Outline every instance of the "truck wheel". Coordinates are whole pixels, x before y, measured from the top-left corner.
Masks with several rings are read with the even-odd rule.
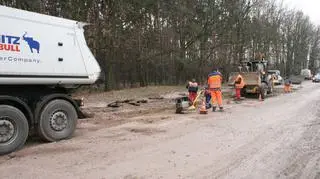
[[[274,90],[272,85],[268,88],[267,93],[268,94],[272,94]]]
[[[177,109],[176,107],[176,114],[181,114],[183,109],[182,107],[178,107]]]
[[[266,89],[268,88],[266,84],[264,83],[262,83],[261,86],[260,90],[261,98],[264,99],[265,99],[265,98],[267,95],[268,90]]]
[[[51,142],[57,141],[70,138],[75,130],[77,122],[77,114],[75,109],[73,105],[68,102],[67,101],[58,99],[59,100],[54,100],[48,103],[43,109],[40,115],[40,120],[38,126],[38,130],[40,137],[46,141]]]
[[[241,89],[241,96],[243,97],[247,97],[246,88],[245,87]]]
[[[15,151],[23,147],[28,137],[29,129],[28,121],[27,120],[24,114],[18,109],[12,106],[4,105],[0,105],[0,155],[7,154]]]

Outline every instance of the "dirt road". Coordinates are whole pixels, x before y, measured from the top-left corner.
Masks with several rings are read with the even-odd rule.
[[[181,115],[172,114],[174,110],[163,111],[159,114],[146,115],[133,118],[131,122],[107,128],[100,128],[91,124],[82,123],[77,131],[76,136],[70,140],[57,143],[31,145],[12,155],[0,157],[0,178],[49,179],[64,178],[95,179],[106,178],[115,179],[124,178],[128,179],[139,178],[250,178],[320,178],[320,85],[306,82],[301,90],[294,93],[270,98],[263,102],[252,100],[243,101],[242,104],[228,104],[224,113],[210,113],[206,115],[199,115],[194,113]]]

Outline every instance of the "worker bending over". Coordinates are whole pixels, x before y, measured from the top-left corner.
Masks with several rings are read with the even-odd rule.
[[[241,99],[241,91],[243,88],[245,84],[244,80],[241,74],[240,74],[236,77],[235,81],[235,85],[234,83],[235,87],[235,90],[236,96],[235,100],[238,101],[242,100]]]
[[[211,93],[212,105],[212,111],[216,111],[216,104],[217,102],[220,110],[221,111],[223,111],[222,100],[222,90],[221,92],[222,80],[223,80],[222,75],[218,70],[214,70],[213,72],[208,75],[208,87]]]
[[[198,84],[195,79],[192,79],[192,81],[189,81],[186,87],[188,89],[189,95],[189,100],[192,104],[193,103],[197,95],[198,89]]]

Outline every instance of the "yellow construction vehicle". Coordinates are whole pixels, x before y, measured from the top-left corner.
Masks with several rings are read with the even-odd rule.
[[[273,93],[273,87],[271,78],[270,74],[266,73],[267,63],[262,57],[262,60],[247,61],[243,62],[242,63],[240,67],[238,72],[231,72],[229,76],[228,82],[228,86],[234,86],[234,84],[235,80],[239,73],[241,73],[245,83],[245,85],[241,92],[242,94],[240,95],[244,96],[247,94],[254,94],[261,95],[262,99],[263,99],[269,94]]]

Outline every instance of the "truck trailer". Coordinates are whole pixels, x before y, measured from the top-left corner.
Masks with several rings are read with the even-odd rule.
[[[72,99],[72,91],[80,86],[94,84],[101,79],[103,79],[103,74],[99,65],[94,56],[87,45],[84,34],[84,27],[86,23],[76,21],[3,6],[0,6],[0,22],[1,26],[0,35],[0,155],[7,154],[18,150],[22,148],[30,134],[37,134],[44,140],[50,142],[71,138],[75,130],[78,118],[84,118],[81,109],[82,100]]]

